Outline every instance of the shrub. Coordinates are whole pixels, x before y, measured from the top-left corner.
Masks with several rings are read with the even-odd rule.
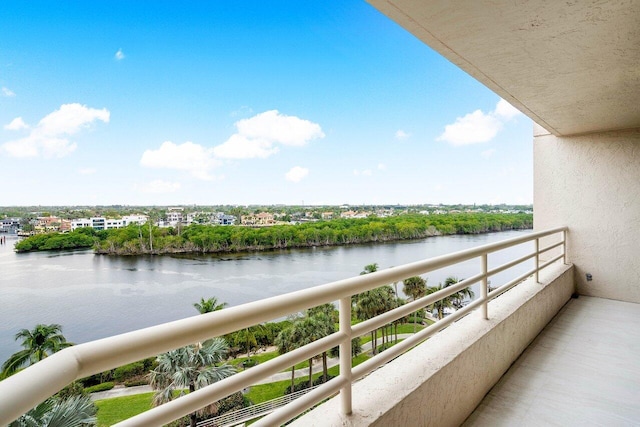
[[[96,392],[109,390],[113,388],[115,383],[111,382],[106,382],[97,385],[85,388],[86,393],[92,393]]]
[[[149,381],[145,379],[140,379],[138,380],[133,380],[125,381],[124,383],[125,387],[131,387],[144,385],[148,385],[149,383]]]
[[[120,382],[131,377],[139,375],[146,373],[145,372],[144,362],[136,362],[119,367],[115,369],[113,377],[115,381]]]
[[[87,395],[87,393],[81,382],[75,381],[70,384],[61,390],[57,393],[57,397],[64,399],[74,396],[83,395]]]

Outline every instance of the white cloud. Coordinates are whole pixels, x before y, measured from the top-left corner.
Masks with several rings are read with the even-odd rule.
[[[407,139],[412,135],[402,130],[398,130],[395,134],[395,138],[398,140],[403,140]]]
[[[455,146],[465,145],[485,142],[489,141],[495,137],[498,131],[502,129],[502,122],[490,114],[484,114],[481,110],[477,110],[462,117],[458,117],[454,123],[445,126],[445,131],[436,139],[446,141]]]
[[[89,175],[94,174],[98,171],[94,168],[80,168],[82,169],[78,169],[78,173],[82,175]]]
[[[381,163],[379,163],[377,167],[379,171],[380,170],[386,170],[387,168],[387,166],[385,164]]]
[[[504,99],[500,99],[496,106],[494,113],[495,115],[504,119],[509,120],[519,115],[522,115],[522,113],[506,101]]]
[[[286,180],[293,182],[299,182],[309,174],[309,169],[298,166],[295,166],[286,173],[285,176]]]
[[[325,136],[318,124],[293,116],[288,116],[280,113],[276,110],[270,110],[247,119],[243,119],[235,123],[237,130],[227,141],[213,149],[215,155],[220,158],[236,159],[257,158],[266,158],[278,152],[277,144],[288,146],[304,146],[310,141]]]
[[[110,118],[110,112],[105,109],[98,110],[75,103],[73,104],[63,104],[60,108],[41,119],[37,126],[32,129],[27,137],[7,142],[1,146],[2,150],[14,157],[35,157],[41,154],[46,157],[63,157],[71,153],[77,148],[77,144],[69,140],[66,136],[75,134],[90,127],[94,122],[99,120],[108,123]]]
[[[493,148],[491,149],[485,150],[481,152],[481,157],[485,159],[487,159],[493,156],[493,155],[496,151],[497,150]]]
[[[170,141],[166,141],[156,150],[145,150],[139,163],[143,166],[153,168],[163,168],[187,171],[191,173],[196,178],[204,180],[213,180],[214,178],[209,172],[221,163],[213,157],[213,150],[192,142],[188,142],[178,145]]]
[[[6,87],[2,87],[2,92],[5,97],[15,97],[16,95],[13,91]]]
[[[485,113],[479,110],[467,114],[463,117],[458,117],[454,123],[445,126],[445,131],[436,139],[448,142],[455,146],[467,145],[486,142],[493,139],[503,127],[504,123],[521,113],[504,100],[500,99],[493,112]]]
[[[115,60],[119,61],[125,58],[125,56],[121,48],[115,53],[114,58]]]
[[[134,187],[136,190],[142,193],[158,194],[167,193],[171,193],[175,192],[181,188],[181,184],[176,182],[170,182],[159,179],[143,184],[139,184]]]
[[[353,170],[353,174],[356,176],[372,176],[372,171],[369,169],[365,169],[363,170]]]
[[[234,134],[224,143],[213,148],[215,155],[220,158],[235,159],[266,158],[278,152],[280,148],[274,147],[272,141],[264,139],[252,139],[240,134]]]
[[[10,123],[4,126],[5,131],[6,130],[18,130],[27,129],[29,126],[25,123],[21,117],[16,117],[18,118],[13,119]]]

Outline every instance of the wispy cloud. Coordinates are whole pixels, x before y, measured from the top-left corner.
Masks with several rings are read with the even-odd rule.
[[[16,96],[15,92],[6,87],[2,87],[2,92],[3,96],[8,97],[14,97]]]
[[[192,142],[187,142],[178,145],[170,141],[166,141],[156,150],[146,150],[143,154],[140,162],[142,166],[153,168],[161,168],[187,171],[196,178],[204,180],[213,180],[215,177],[211,174],[211,170],[222,163],[214,158],[213,150]]]
[[[24,129],[28,129],[28,125],[23,121],[22,117],[18,117],[14,119],[8,124],[3,127],[6,130],[11,130],[15,131]]]
[[[124,59],[125,58],[125,54],[124,54],[122,49],[121,48],[114,54],[114,58],[116,61],[120,61]]]
[[[294,182],[296,183],[301,181],[303,179],[308,176],[309,172],[309,169],[298,166],[296,166],[291,169],[285,174],[285,179],[289,181]]]
[[[96,173],[98,171],[94,168],[82,168],[77,170],[80,175],[91,175]]]
[[[139,192],[144,193],[154,194],[173,193],[177,191],[181,188],[181,184],[177,182],[170,182],[159,179],[147,183],[134,185],[134,189]]]
[[[259,114],[253,117],[235,122],[237,132],[222,144],[214,147],[214,153],[218,158],[233,159],[266,158],[280,151],[278,145],[291,146],[304,146],[310,141],[325,136],[320,126],[316,123],[293,116],[288,116],[280,113],[276,110],[271,110]]]
[[[96,109],[75,103],[73,104],[64,104],[58,109],[41,119],[37,126],[31,129],[27,137],[7,142],[1,145],[2,151],[13,157],[35,157],[41,155],[45,157],[63,157],[74,151],[78,147],[75,142],[70,141],[68,137],[90,127],[95,121],[102,121],[108,124],[110,117],[110,112],[106,109]],[[20,122],[25,123],[21,120],[13,125],[20,126]]]
[[[387,168],[386,164],[382,163],[379,163],[377,167],[378,170],[386,170]]]
[[[445,130],[436,140],[445,141],[455,146],[467,145],[486,142],[493,139],[503,127],[504,123],[510,120],[521,113],[504,100],[500,99],[493,112],[485,113],[478,109],[462,117],[458,117],[454,123],[445,126]]]
[[[355,169],[357,170],[353,170],[353,175],[358,176],[372,176],[373,173],[371,169],[367,169],[359,170]]]
[[[411,135],[410,133],[404,132],[406,131],[399,129],[401,130],[396,131],[395,135],[395,139],[398,140],[404,140],[408,139]]]

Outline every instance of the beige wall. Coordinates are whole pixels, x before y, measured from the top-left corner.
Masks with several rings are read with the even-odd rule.
[[[423,343],[353,385],[353,413],[350,417],[341,414],[339,396],[333,398],[292,423],[292,427],[349,426],[353,427],[428,426],[441,427],[458,426],[469,416],[485,395],[528,345],[569,299],[574,290],[572,266],[557,264],[541,272],[541,285],[529,279],[489,303],[489,320],[484,320],[477,310],[453,324]]]
[[[578,292],[587,295],[640,303],[640,129],[620,132],[611,132],[572,137],[556,137],[537,127],[534,134],[534,229],[539,230],[562,225],[568,226],[569,259],[575,266],[576,281]],[[587,283],[586,273],[592,274],[593,280]]]

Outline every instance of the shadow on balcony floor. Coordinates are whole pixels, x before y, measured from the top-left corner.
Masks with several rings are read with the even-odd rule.
[[[640,425],[640,304],[582,296],[577,299],[570,300],[493,388],[463,425],[470,426],[556,425],[560,426],[577,425]]]

